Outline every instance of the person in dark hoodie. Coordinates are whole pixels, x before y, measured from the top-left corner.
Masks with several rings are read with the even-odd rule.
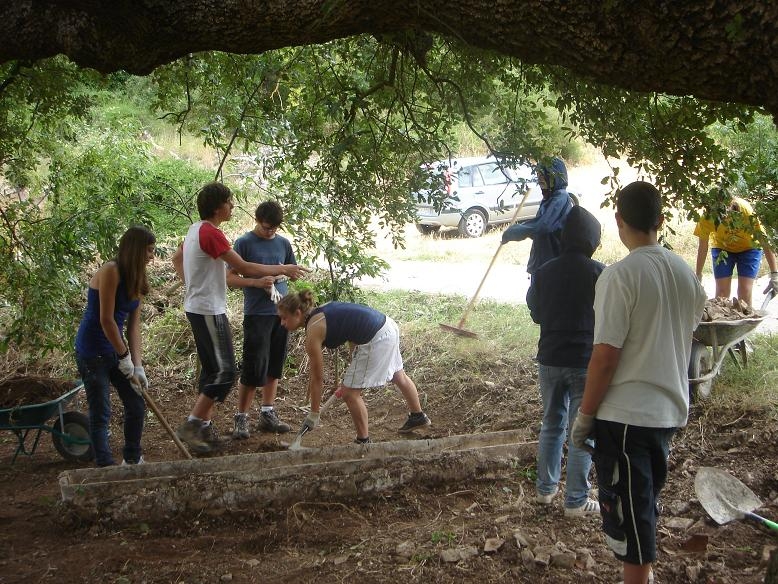
[[[521,241],[530,237],[533,241],[526,271],[532,276],[545,262],[558,256],[561,250],[561,233],[565,220],[573,205],[567,190],[568,178],[566,166],[560,158],[554,157],[547,163],[543,161],[536,166],[537,179],[543,195],[536,217],[530,220],[510,226],[502,235],[502,245],[512,241]]]
[[[537,458],[536,502],[549,506],[557,492],[561,473],[562,449],[568,429],[572,428],[584,391],[587,368],[593,345],[595,284],[605,265],[590,258],[600,243],[601,225],[593,215],[579,205],[570,210],[561,234],[561,255],[543,264],[535,273],[526,299],[532,319],[541,326],[538,348],[539,385],[543,406],[543,414]],[[590,483],[588,477],[592,462],[591,453],[568,442],[568,455],[565,500],[565,515],[573,518],[599,513],[599,502],[589,498]]]

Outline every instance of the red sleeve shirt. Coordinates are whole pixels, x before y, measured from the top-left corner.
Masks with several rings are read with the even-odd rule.
[[[223,232],[209,222],[203,222],[199,230],[199,244],[201,249],[210,256],[215,259],[219,257],[232,248]]]

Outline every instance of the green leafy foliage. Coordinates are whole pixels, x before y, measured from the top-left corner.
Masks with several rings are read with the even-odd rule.
[[[118,238],[130,225],[141,224],[152,227],[160,240],[180,232],[190,221],[191,196],[210,174],[183,161],[158,159],[150,154],[149,145],[124,128],[80,126],[78,144],[62,143],[58,149],[49,153],[46,166],[31,177],[28,187],[15,196],[10,188],[4,199],[0,219],[0,238],[3,261],[0,265],[0,280],[3,284],[0,294],[3,343],[20,342],[40,350],[61,347],[72,339],[83,305],[83,292],[90,272],[113,255]]]
[[[372,253],[376,227],[389,227],[393,245],[403,246],[401,227],[414,220],[415,202],[410,195],[425,184],[421,164],[455,155],[496,153],[511,161],[531,162],[552,154],[574,157],[585,140],[610,157],[623,157],[662,189],[670,211],[689,218],[716,207],[734,189],[749,196],[767,227],[778,224],[775,200],[777,138],[772,120],[742,106],[701,102],[692,98],[626,92],[591,82],[559,68],[537,66],[410,30],[402,34],[354,37],[314,46],[286,48],[258,55],[194,54],[158,69],[146,79],[119,73],[104,77],[76,67],[61,57],[35,63],[8,63],[0,67],[0,162],[3,177],[0,216],[1,332],[6,342],[23,338],[39,347],[66,342],[75,326],[87,273],[111,255],[116,241],[126,227],[137,222],[151,226],[161,241],[177,238],[194,218],[193,195],[203,183],[215,177],[229,184],[248,210],[264,199],[280,199],[286,211],[285,226],[294,236],[299,261],[321,268],[328,278],[315,283],[319,298],[358,298],[354,282],[363,275],[376,275],[385,265]],[[156,135],[167,125],[178,131],[179,149],[159,144]],[[180,154],[198,140],[207,155]],[[603,183],[619,187],[618,167]]]
[[[0,65],[0,169],[6,180],[16,188],[23,188],[28,185],[37,167],[49,154],[58,150],[66,143],[71,143],[77,139],[76,129],[78,122],[87,118],[93,101],[94,86],[98,81],[95,74],[78,68],[62,56],[33,63],[14,61]]]

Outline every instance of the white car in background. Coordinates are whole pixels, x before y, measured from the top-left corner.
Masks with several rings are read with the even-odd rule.
[[[443,228],[456,228],[462,236],[475,238],[482,236],[488,227],[511,222],[515,212],[523,197],[525,189],[531,190],[517,218],[518,221],[534,218],[543,197],[531,166],[524,165],[514,168],[499,165],[494,157],[483,157],[463,158],[439,161],[426,165],[431,181],[437,181],[431,188],[415,193],[417,216],[416,228],[423,234],[431,234]],[[435,197],[446,196],[438,212],[435,207]],[[572,203],[578,205],[577,197],[571,194]]]

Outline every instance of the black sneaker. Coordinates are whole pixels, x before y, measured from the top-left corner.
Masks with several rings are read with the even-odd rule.
[[[409,433],[419,428],[426,427],[431,425],[431,421],[424,412],[419,412],[415,413],[409,413],[407,420],[402,427],[398,429],[398,433]]]
[[[258,424],[258,430],[262,432],[273,433],[286,433],[291,431],[291,426],[279,420],[279,419],[274,409],[273,410],[260,412]]]
[[[365,438],[356,438],[354,441],[355,444],[359,444],[363,445],[367,444],[371,444],[372,442],[369,437]]]

